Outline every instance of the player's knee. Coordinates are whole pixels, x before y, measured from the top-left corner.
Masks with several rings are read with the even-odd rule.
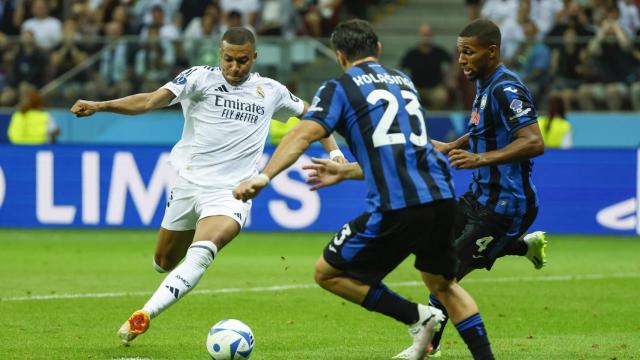
[[[321,287],[328,290],[332,288],[333,281],[334,277],[332,275],[325,273],[327,272],[322,271],[321,267],[317,266],[316,267],[314,274],[314,279],[317,284]]]
[[[316,267],[315,271],[314,272],[314,279],[316,283],[317,284],[323,288],[326,288],[328,279],[329,278]]]
[[[442,277],[431,277],[425,281],[430,291],[439,299],[444,299],[448,298],[453,286],[456,283],[452,280],[449,280]]]
[[[165,273],[170,271],[177,265],[169,259],[161,256],[155,255],[153,258],[153,266],[156,271],[160,273]]]

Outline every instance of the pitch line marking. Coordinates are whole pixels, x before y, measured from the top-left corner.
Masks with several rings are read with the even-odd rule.
[[[640,273],[615,273],[611,274],[588,274],[566,275],[535,276],[517,277],[493,277],[478,279],[465,279],[462,284],[475,283],[498,283],[521,282],[558,282],[580,280],[596,280],[620,278],[640,278]],[[137,296],[149,296],[154,292],[141,291],[136,292],[117,292],[66,294],[39,295],[6,297],[0,298],[0,302],[46,300],[107,298]],[[315,284],[299,284],[297,285],[279,285],[263,287],[241,288],[229,288],[193,290],[190,294],[195,295],[260,292],[271,292],[315,288],[319,286]],[[418,281],[407,281],[403,282],[391,282],[387,284],[392,287],[406,287],[423,285],[423,283]]]

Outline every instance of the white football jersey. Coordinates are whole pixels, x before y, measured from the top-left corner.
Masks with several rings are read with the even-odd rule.
[[[177,96],[170,105],[180,102],[182,107],[185,121],[181,139],[172,149],[170,159],[171,163],[182,177],[195,184],[217,189],[232,189],[240,182],[257,174],[257,164],[262,154],[272,118],[285,122],[290,117],[302,114],[305,106],[300,99],[289,92],[285,86],[275,80],[262,77],[256,73],[251,73],[246,81],[237,87],[227,83],[218,67],[196,66],[184,71],[171,81],[163,86]]]

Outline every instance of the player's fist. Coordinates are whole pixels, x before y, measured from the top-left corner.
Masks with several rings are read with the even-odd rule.
[[[99,110],[99,102],[90,101],[82,100],[77,100],[71,108],[70,111],[76,115],[77,117],[81,117],[88,116],[92,115]]]
[[[257,197],[261,190],[268,185],[269,179],[265,174],[259,174],[248,180],[242,182],[232,191],[234,198],[245,202],[256,197]]]

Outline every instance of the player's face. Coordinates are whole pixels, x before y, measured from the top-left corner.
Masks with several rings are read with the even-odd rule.
[[[473,81],[478,79],[482,79],[488,75],[489,65],[494,58],[497,47],[494,45],[487,47],[481,44],[476,37],[458,37],[457,42],[457,47],[459,54],[458,62],[468,80]]]
[[[230,44],[223,40],[220,50],[220,67],[225,80],[232,85],[240,85],[247,77],[251,70],[252,66],[256,59],[257,55],[255,51],[254,46],[250,43],[239,45]]]

